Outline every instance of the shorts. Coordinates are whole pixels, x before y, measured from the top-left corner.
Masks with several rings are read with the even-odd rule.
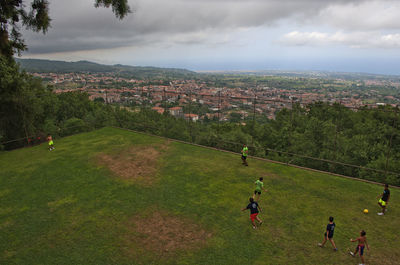
[[[256,190],[255,189],[254,194],[258,194],[261,195],[261,191],[259,191]]]
[[[360,254],[358,255],[363,256],[364,248],[366,246],[362,245],[358,245],[358,248],[357,246],[359,253]]]
[[[242,160],[246,160],[247,156],[243,156],[242,154],[242,158],[241,156]]]
[[[330,239],[334,238],[333,237],[333,234],[329,234],[328,237]],[[324,234],[324,237],[328,236],[327,235],[326,231]]]
[[[379,202],[382,206],[386,206],[386,201],[384,201],[381,199],[380,198]]]
[[[49,141],[49,144],[48,142],[49,146],[53,145],[53,141],[51,141],[53,140]]]
[[[259,213],[253,213],[255,214],[250,214],[250,217],[251,221],[254,221],[256,218],[258,214]]]

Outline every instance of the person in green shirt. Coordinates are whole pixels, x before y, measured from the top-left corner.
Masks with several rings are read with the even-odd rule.
[[[262,190],[266,192],[268,191],[265,188],[264,190],[264,185],[262,181],[263,181],[263,177],[260,177],[258,181],[257,179],[255,182],[256,187],[253,195],[253,198],[254,200],[257,194],[257,197],[256,201],[258,201],[260,197],[261,193]]]
[[[243,146],[242,153],[242,158],[241,156],[242,161],[242,164],[246,166],[248,166],[248,164],[246,160],[247,158],[248,152],[248,148],[245,143]]]

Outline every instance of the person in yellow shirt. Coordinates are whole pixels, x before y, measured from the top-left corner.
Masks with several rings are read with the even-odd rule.
[[[256,187],[253,195],[253,200],[254,198],[257,202],[259,200],[262,190],[266,192],[268,191],[264,188],[263,179],[263,177],[260,177],[258,181],[257,179],[255,182]],[[258,196],[257,197],[257,198],[254,197]]]
[[[54,143],[51,135],[49,134],[47,137],[48,144],[49,148],[49,151],[51,151],[55,149],[54,147]]]
[[[248,152],[248,148],[245,143],[243,146],[242,153],[242,158],[241,156],[242,161],[242,164],[246,166],[248,166],[248,164],[246,160],[247,158]]]

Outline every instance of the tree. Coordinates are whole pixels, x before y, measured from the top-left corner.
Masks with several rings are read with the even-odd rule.
[[[4,56],[11,60],[15,52],[19,53],[27,49],[27,48],[20,32],[22,27],[33,31],[46,33],[50,25],[51,20],[49,16],[49,1],[45,0],[34,0],[29,3],[30,7],[28,11],[23,0],[1,0],[0,5],[0,56]],[[95,0],[95,7],[111,7],[117,18],[122,19],[130,12],[130,9],[127,0]]]

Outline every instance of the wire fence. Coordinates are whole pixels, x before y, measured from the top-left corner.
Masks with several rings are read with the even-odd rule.
[[[184,91],[170,90],[163,88],[132,89],[131,95],[120,99],[125,103],[138,106],[142,108],[151,108],[161,114],[168,113],[178,118],[186,119],[191,142],[198,143],[193,130],[196,126],[194,122],[202,121],[206,119],[214,121],[217,126],[217,131],[216,139],[210,143],[199,143],[204,145],[226,150],[239,152],[244,143],[248,145],[252,154],[263,158],[271,158],[269,154],[274,153],[279,156],[279,161],[309,167],[334,173],[359,177],[360,174],[367,178],[370,171],[381,175],[379,182],[384,182],[390,179],[395,179],[400,182],[400,172],[391,171],[391,158],[393,146],[393,142],[396,137],[395,130],[400,119],[398,106],[388,108],[374,104],[344,106],[341,101],[320,101],[338,108],[332,140],[331,152],[333,158],[338,158],[340,146],[339,138],[343,113],[342,108],[354,111],[374,111],[391,114],[387,125],[393,129],[383,144],[387,147],[384,152],[385,162],[383,167],[377,168],[354,164],[339,160],[311,156],[287,150],[278,150],[264,146],[256,146],[252,144],[257,141],[252,137],[249,142],[235,142],[224,139],[220,128],[224,123],[230,121],[231,113],[240,113],[240,119],[239,124],[247,125],[265,118],[274,119],[277,112],[283,109],[294,109],[296,105],[308,110],[311,101],[291,98],[285,99],[272,98],[267,94],[248,91],[247,95],[238,96],[229,91],[213,90],[208,93],[200,93],[194,89]],[[160,131],[160,127],[151,128],[143,123],[142,131],[165,136],[166,131]],[[292,116],[289,121],[291,130],[289,134],[289,142],[292,136],[295,121]],[[317,165],[310,165],[309,161],[319,162]],[[165,128],[169,128],[164,124],[159,124]],[[277,159],[276,155],[271,159]],[[207,109],[205,113],[203,106]]]
[[[19,138],[0,142],[0,146],[7,146],[7,150],[11,150],[19,148],[28,147],[32,146],[39,145],[47,141],[47,135],[51,135],[53,139],[56,139],[67,136],[82,132],[87,132],[96,128],[85,124],[83,125],[72,126],[66,127],[57,127],[56,131],[50,134],[49,132],[39,131],[34,134]]]
[[[390,179],[400,180],[400,172],[390,171],[391,156],[395,136],[394,129],[386,140],[385,165],[378,168],[369,167],[326,158],[316,157],[298,153],[288,150],[279,150],[265,146],[253,145],[256,141],[253,136],[246,142],[229,141],[223,137],[222,127],[225,122],[229,122],[232,112],[240,115],[238,124],[247,125],[266,118],[273,119],[276,113],[284,109],[293,109],[297,105],[307,109],[309,101],[305,102],[291,98],[287,99],[279,99],[271,98],[266,94],[249,92],[243,96],[233,95],[230,91],[212,90],[208,93],[200,93],[195,89],[180,91],[163,88],[143,88],[131,89],[129,94],[119,98],[120,103],[138,108],[132,112],[140,111],[146,115],[146,110],[151,109],[161,114],[168,113],[176,118],[186,120],[185,125],[189,135],[188,142],[234,152],[239,152],[243,144],[247,144],[251,155],[263,158],[271,159],[286,163],[354,177],[360,177],[361,172],[364,176],[371,172],[382,175],[378,181],[384,182]],[[151,123],[151,117],[146,117],[140,122],[136,121],[132,124],[119,125],[124,128],[136,130],[179,140],[184,140],[170,130],[169,119],[161,118],[156,125]],[[45,141],[47,132],[44,132],[17,139],[1,142],[0,146],[12,144],[15,148],[39,144]],[[354,111],[376,111],[393,114],[391,127],[397,128],[399,117],[398,107],[389,109],[383,108],[377,108],[373,105],[365,105],[363,106],[345,106]],[[197,123],[206,119],[216,126],[215,135],[211,140],[201,141],[196,137],[198,128]],[[60,129],[56,137],[64,136],[78,132],[89,131],[96,128],[86,125],[79,125]],[[332,150],[332,158],[337,158],[340,143],[337,138],[340,131],[341,116],[337,116],[336,120]],[[295,122],[292,116],[289,121],[290,125],[289,140],[290,142]],[[113,103],[113,93],[108,93],[105,103]],[[328,102],[329,104],[344,107],[340,102]],[[318,164],[309,164],[313,161]],[[75,128],[79,130],[71,130]]]

